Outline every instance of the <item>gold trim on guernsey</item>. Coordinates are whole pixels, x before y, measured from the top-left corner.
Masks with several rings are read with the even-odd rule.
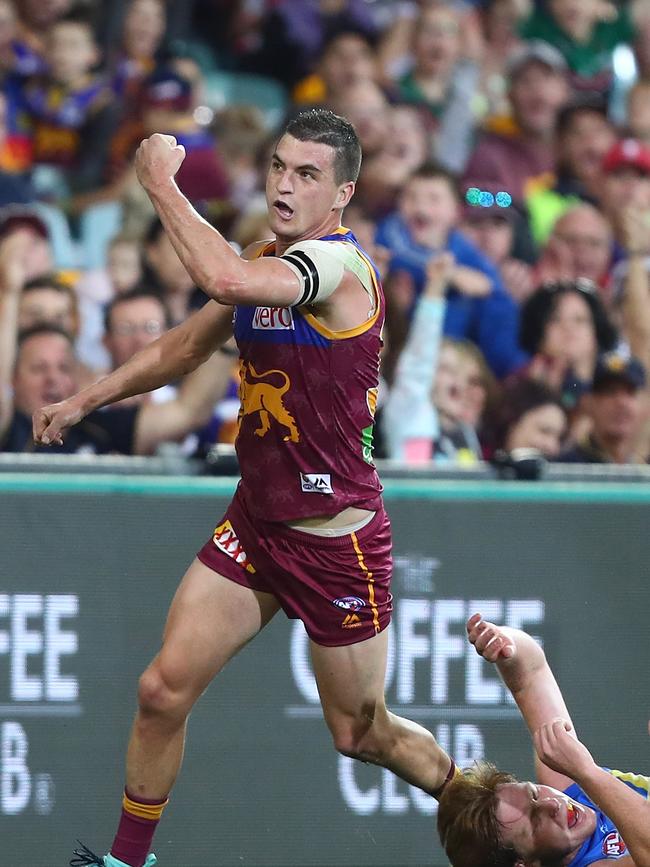
[[[354,337],[364,333],[374,325],[380,313],[380,299],[379,290],[374,268],[368,259],[356,246],[355,251],[367,267],[371,278],[374,293],[375,313],[367,321],[360,325],[350,329],[335,331],[330,330],[311,313],[303,312],[303,317],[313,329],[322,336],[331,339],[345,339]],[[275,250],[275,242],[271,241],[259,249],[257,256],[261,257],[267,255],[271,250]],[[344,235],[350,231],[347,227],[341,226],[332,233]]]
[[[381,629],[379,622],[378,610],[375,602],[374,583],[373,573],[369,571],[364,561],[363,554],[360,547],[356,533],[350,533],[354,549],[355,550],[360,568],[364,574],[368,583],[368,596],[369,602],[373,615],[373,623],[376,633],[379,633]]]
[[[168,803],[169,799],[160,804],[143,804],[132,800],[125,794],[123,798],[123,807],[126,812],[137,817],[154,821],[159,820],[165,807]]]
[[[650,777],[632,772],[623,772],[616,770],[610,770],[610,773],[615,777],[623,782],[629,783],[640,789],[645,790],[647,799],[650,800]]]

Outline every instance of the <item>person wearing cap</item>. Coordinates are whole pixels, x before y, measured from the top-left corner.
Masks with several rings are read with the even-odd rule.
[[[644,367],[637,359],[610,352],[601,357],[597,364],[590,394],[583,398],[583,408],[591,423],[591,431],[574,446],[561,454],[559,461],[575,463],[613,463],[617,464],[648,463],[648,453],[640,453],[638,441],[644,416],[645,402],[646,373]]]
[[[461,230],[488,258],[498,269],[503,285],[511,297],[520,305],[534,291],[533,271],[529,263],[520,257],[527,252],[519,250],[530,245],[527,229],[522,214],[511,204],[502,207],[496,204],[499,191],[481,190],[494,198],[489,206],[468,203],[469,191],[466,195],[466,202],[462,214]]]
[[[532,235],[538,247],[543,246],[550,236],[557,219],[571,207],[585,201],[593,203],[599,198],[599,187],[603,160],[616,141],[616,129],[607,116],[607,107],[601,97],[582,96],[563,107],[558,114],[555,131],[556,172],[547,186],[537,186],[526,195],[526,203]]]
[[[622,209],[631,207],[646,211],[650,210],[650,146],[635,139],[627,138],[614,143],[604,156],[600,184],[600,196],[603,208],[611,218],[616,218]]]
[[[512,112],[510,117],[491,119],[486,126],[465,170],[464,186],[474,186],[477,179],[489,182],[508,192],[516,203],[522,204],[531,184],[547,182],[556,167],[552,147],[558,111],[570,98],[566,63],[559,52],[551,46],[540,42],[525,44],[511,59],[507,67],[509,96]]]

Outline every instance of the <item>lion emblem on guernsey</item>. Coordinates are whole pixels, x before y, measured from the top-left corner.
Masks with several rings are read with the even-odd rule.
[[[285,407],[283,401],[283,395],[290,389],[291,383],[287,374],[283,370],[272,369],[258,374],[252,363],[242,362],[240,373],[240,395],[241,407],[239,416],[240,421],[244,416],[259,412],[260,426],[254,432],[256,436],[264,437],[271,427],[271,418],[288,430],[288,434],[284,436],[284,441],[300,442],[300,435],[295,420]],[[266,380],[267,377],[281,377],[283,381],[282,385],[276,385]]]

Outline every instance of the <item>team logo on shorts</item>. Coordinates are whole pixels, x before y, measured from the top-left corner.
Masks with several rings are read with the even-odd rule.
[[[256,570],[250,562],[236,534],[230,521],[226,519],[222,524],[216,527],[213,536],[213,541],[216,547],[250,573],[255,573]]]
[[[602,853],[606,856],[622,856],[627,850],[626,844],[625,844],[618,831],[613,831],[606,836],[602,845]]]
[[[356,596],[345,596],[332,600],[332,604],[342,609],[350,611],[358,611],[365,606],[364,600]]]

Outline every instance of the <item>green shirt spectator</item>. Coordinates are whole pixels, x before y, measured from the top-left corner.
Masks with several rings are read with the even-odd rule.
[[[617,17],[612,20],[598,20],[594,17],[591,21],[586,20],[581,24],[582,36],[578,35],[577,29],[568,27],[568,23],[563,22],[563,0],[550,0],[547,10],[536,9],[521,25],[520,30],[522,37],[528,40],[537,39],[545,41],[556,47],[565,58],[574,77],[574,85],[581,89],[608,88],[611,82],[611,63],[613,51],[619,44],[632,42],[635,35],[635,28],[629,12],[626,8],[619,8]],[[588,2],[585,6],[585,15],[589,15]]]

